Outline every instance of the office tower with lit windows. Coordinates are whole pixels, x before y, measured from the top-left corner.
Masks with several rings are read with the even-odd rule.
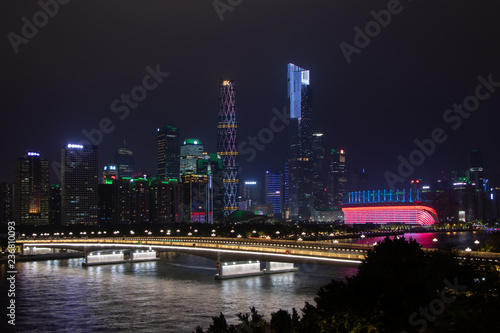
[[[237,134],[236,104],[235,101],[235,85],[234,81],[221,79],[219,90],[219,106],[218,115],[217,138],[217,153],[221,156],[223,166],[224,200],[224,216],[228,216],[233,212],[237,210],[238,190],[238,167]]]
[[[49,191],[49,224],[54,225],[61,225],[61,188],[59,184],[51,184]]]
[[[488,180],[484,179],[483,172],[484,174],[483,163],[483,155],[482,151],[474,149],[469,152],[468,161],[469,166],[468,173],[468,177],[469,189],[467,197],[467,212],[466,212],[468,219],[485,219],[487,208],[485,204],[486,202],[486,192],[489,192],[488,184]]]
[[[15,163],[14,180],[14,202],[13,217],[15,222],[21,225],[44,225],[49,224],[49,162],[41,158],[39,152],[29,151],[25,157],[17,159]]]
[[[325,157],[324,138],[324,134],[318,132],[313,134],[312,170],[313,193],[314,197],[314,209],[323,209],[328,208],[328,201],[326,189],[326,179],[327,175],[325,165]]]
[[[215,153],[211,153],[204,156],[203,159],[198,159],[197,164],[197,173],[199,174],[208,176],[208,185],[206,188],[207,193],[206,197],[208,202],[206,206],[212,213],[212,221],[217,222],[222,220],[224,216],[224,184],[223,179],[224,173],[221,156]],[[210,219],[207,221],[211,223]]]
[[[157,179],[151,180],[150,189],[150,195],[151,207],[150,211],[151,221],[154,223],[169,223],[180,222],[180,217],[182,213],[182,184],[180,184],[176,181],[172,181]]]
[[[346,155],[345,151],[341,149],[341,150],[332,149],[328,157],[329,158],[327,167],[328,169],[328,173],[327,188],[329,208],[338,208],[347,195],[347,178]]]
[[[241,199],[244,204],[246,210],[251,211],[253,205],[261,204],[263,203],[262,198],[262,186],[261,182],[253,180],[247,180],[242,183],[241,189]]]
[[[132,151],[126,148],[119,148],[115,155],[115,163],[113,163],[117,166],[118,176],[121,177],[132,177],[135,169],[135,159]]]
[[[288,102],[290,110],[290,123],[288,127],[288,136],[289,140],[288,153],[285,170],[285,197],[288,198],[285,206],[292,220],[307,220],[311,219],[314,206],[313,175],[313,165],[312,161],[313,149],[312,112],[312,91],[310,83],[310,71],[290,63],[288,64],[287,79]]]
[[[62,182],[61,219],[63,225],[83,224],[88,225],[96,225],[98,221],[98,150],[96,145],[69,144],[61,150],[62,170],[61,168]]]
[[[157,145],[158,177],[161,179],[172,179],[179,180],[180,164],[180,151],[179,130],[177,127],[169,126],[165,126],[157,129]]]
[[[197,173],[197,160],[203,158],[204,153],[203,150],[203,146],[202,142],[198,139],[191,138],[184,141],[180,148],[180,175]]]
[[[2,182],[0,185],[0,223],[6,223],[12,221],[13,201],[13,185],[9,183]]]
[[[280,171],[266,171],[265,176],[265,191],[266,203],[272,205],[274,218],[280,219],[282,216],[283,199],[282,188],[282,175]]]
[[[131,223],[131,188],[130,184],[131,180],[127,178],[120,178],[113,181],[112,186],[113,208],[113,222],[116,224],[127,224]]]
[[[310,83],[310,71],[299,67],[291,63],[288,66],[288,73],[287,77],[288,83],[288,96],[290,108],[290,119],[297,119],[297,131],[300,156],[304,158],[310,157],[312,153],[312,142],[313,138],[312,121],[312,91]]]
[[[150,223],[150,180],[143,178],[134,179],[130,182],[131,190],[131,223]]]

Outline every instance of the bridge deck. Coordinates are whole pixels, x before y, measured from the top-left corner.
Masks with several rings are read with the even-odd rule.
[[[89,252],[100,250],[121,248],[125,247],[139,249],[149,248],[162,252],[170,251],[186,253],[202,256],[215,260],[220,253],[222,260],[227,261],[252,260],[271,261],[329,265],[356,266],[365,258],[368,250],[373,249],[373,245],[344,243],[322,242],[252,239],[216,238],[190,238],[186,237],[178,238],[159,238],[155,237],[143,238],[128,238],[63,239],[39,240],[21,240],[17,241],[27,246],[33,246],[57,248],[68,248]],[[477,260],[499,263],[500,253],[457,251],[457,257],[462,258],[469,256]],[[436,249],[423,249],[428,252]]]

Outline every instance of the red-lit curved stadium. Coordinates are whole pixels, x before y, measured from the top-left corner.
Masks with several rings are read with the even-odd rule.
[[[422,198],[418,192],[413,196],[410,190],[406,195],[405,191],[392,193],[392,191],[377,191],[366,191],[364,192],[351,192],[342,205],[342,210],[344,214],[344,224],[409,224],[414,225],[429,226],[438,222],[437,212],[434,209],[424,204],[425,199]]]

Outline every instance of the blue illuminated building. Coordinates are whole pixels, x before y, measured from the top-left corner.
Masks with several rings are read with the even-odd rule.
[[[266,171],[265,178],[265,187],[266,203],[272,204],[274,217],[281,218],[282,214],[283,197],[282,192],[282,176],[280,171]]]

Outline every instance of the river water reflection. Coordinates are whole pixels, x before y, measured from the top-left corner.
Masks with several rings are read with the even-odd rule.
[[[271,313],[280,309],[303,308],[305,301],[312,302],[318,288],[334,279],[341,279],[356,273],[357,268],[316,266],[299,266],[299,272],[259,276],[220,281],[213,279],[216,272],[214,261],[190,255],[170,253],[164,254],[158,262],[82,267],[83,259],[56,260],[18,263],[16,281],[16,331],[23,332],[123,332],[191,332],[198,324],[206,328],[211,322],[211,317],[223,312],[230,323],[236,323],[235,314],[248,311],[253,306],[269,320]],[[416,239],[426,247],[443,246],[449,242],[456,242],[458,250],[473,246],[476,239],[482,242],[487,238],[486,233],[421,233],[404,235]],[[5,264],[0,264],[1,307],[5,310],[7,289]],[[372,243],[383,238],[347,239],[350,242]],[[7,323],[3,319],[2,328]]]

